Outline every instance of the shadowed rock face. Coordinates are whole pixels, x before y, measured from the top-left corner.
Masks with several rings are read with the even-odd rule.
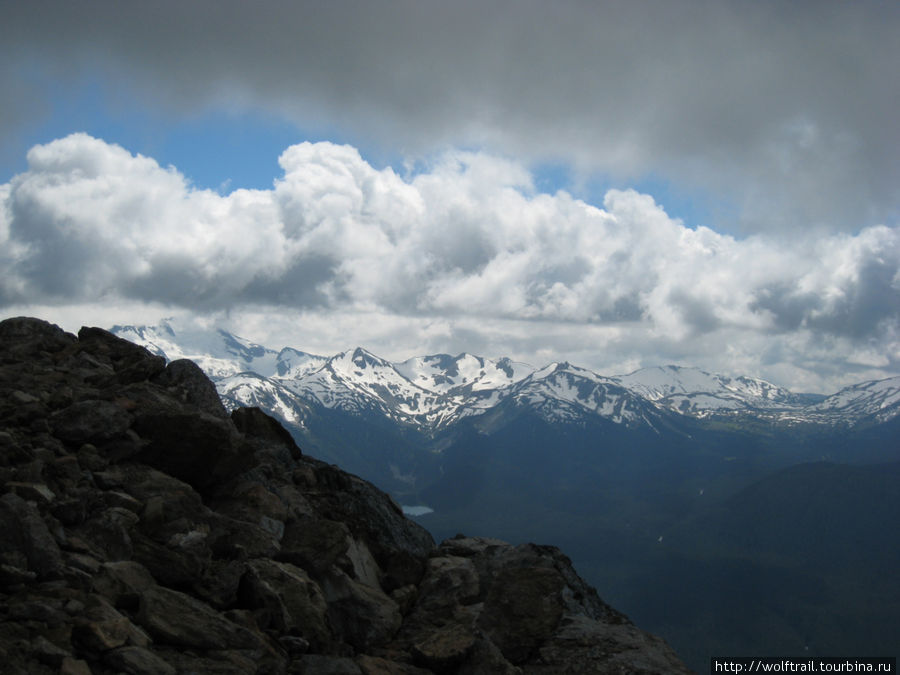
[[[496,540],[456,537],[436,547],[427,531],[405,518],[394,501],[367,482],[302,454],[280,424],[257,409],[237,410],[229,419],[204,374],[190,362],[166,362],[99,328],[83,328],[77,337],[37,319],[17,318],[0,322],[0,655],[8,672],[35,673],[628,673],[689,672],[666,645],[602,602],[556,548],[531,545],[512,546]]]

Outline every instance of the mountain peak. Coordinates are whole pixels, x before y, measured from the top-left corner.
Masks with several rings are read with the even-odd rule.
[[[796,409],[801,402],[802,397],[797,397],[787,390],[760,379],[745,376],[735,377],[709,373],[699,368],[672,365],[643,368],[628,374],[615,377],[618,382],[658,405],[682,414],[702,416],[733,411]]]
[[[855,385],[829,397],[801,396],[759,378],[713,374],[696,367],[672,364],[643,368],[626,375],[605,376],[565,361],[551,363],[539,369],[507,358],[489,359],[463,351],[455,355],[439,353],[392,363],[359,346],[329,357],[314,356],[288,347],[277,352],[225,331],[176,330],[169,323],[158,326],[114,326],[113,332],[171,360],[189,357],[221,384],[223,392],[237,385],[224,382],[242,372],[252,372],[274,381],[260,393],[260,402],[273,399],[276,389],[286,416],[289,412],[284,397],[290,395],[309,403],[358,411],[377,410],[389,418],[432,431],[468,416],[483,414],[531,382],[545,381],[547,386],[539,398],[544,411],[557,404],[571,411],[573,405],[589,414],[611,415],[611,419],[627,419],[609,401],[627,392],[633,409],[665,411],[695,418],[726,415],[757,415],[773,421],[848,424],[861,419],[886,420],[900,413],[900,377]],[[245,383],[241,383],[242,402],[254,400]]]
[[[248,340],[241,338],[221,329],[217,329],[217,332],[221,337],[225,345],[229,352],[247,361],[262,357],[272,351],[260,345]]]
[[[846,387],[813,406],[816,411],[833,414],[838,413],[849,414],[859,418],[872,418],[878,421],[885,421],[900,414],[900,376],[861,383]]]
[[[355,368],[364,369],[371,367],[378,367],[391,366],[388,362],[362,347],[357,346],[351,350],[344,351],[335,356],[332,360],[339,363],[352,364]]]

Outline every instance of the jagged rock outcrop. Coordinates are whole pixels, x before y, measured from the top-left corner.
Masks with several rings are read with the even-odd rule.
[[[5,673],[102,673],[676,673],[688,671],[664,642],[639,630],[628,619],[601,601],[556,548],[531,545],[513,546],[494,540],[458,537],[436,546],[426,531],[406,518],[392,499],[361,479],[304,455],[278,423],[255,408],[225,413],[210,382],[190,361],[169,363],[99,328],[83,328],[77,337],[37,319],[17,318],[0,322],[0,655]]]

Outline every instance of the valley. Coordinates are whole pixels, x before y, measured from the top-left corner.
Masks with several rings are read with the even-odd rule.
[[[622,376],[603,376],[564,362],[537,368],[505,359],[492,360],[467,354],[424,356],[393,364],[359,348],[326,358],[291,349],[271,350],[220,331],[185,336],[166,326],[113,328],[113,332],[169,359],[194,359],[212,378],[226,407],[258,406],[282,420],[306,453],[356,473],[386,490],[439,540],[458,534],[496,536],[516,544],[529,541],[559,545],[606,600],[671,643],[692,667],[702,671],[712,653],[763,653],[790,656],[896,652],[900,633],[900,584],[895,580],[900,550],[894,534],[900,524],[900,378],[862,383],[828,396],[800,395],[750,377],[731,378],[674,366],[646,369]]]

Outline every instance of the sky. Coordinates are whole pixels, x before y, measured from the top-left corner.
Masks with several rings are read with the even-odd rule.
[[[35,315],[76,331],[80,325],[153,324],[164,318],[225,329],[273,348],[288,346],[326,356],[358,345],[391,360],[436,353],[507,356],[539,366],[565,360],[610,376],[662,363],[695,366],[720,374],[757,376],[796,391],[830,393],[851,383],[900,375],[900,62],[900,3],[889,1],[515,1],[257,2],[48,2],[0,2],[0,316]]]

